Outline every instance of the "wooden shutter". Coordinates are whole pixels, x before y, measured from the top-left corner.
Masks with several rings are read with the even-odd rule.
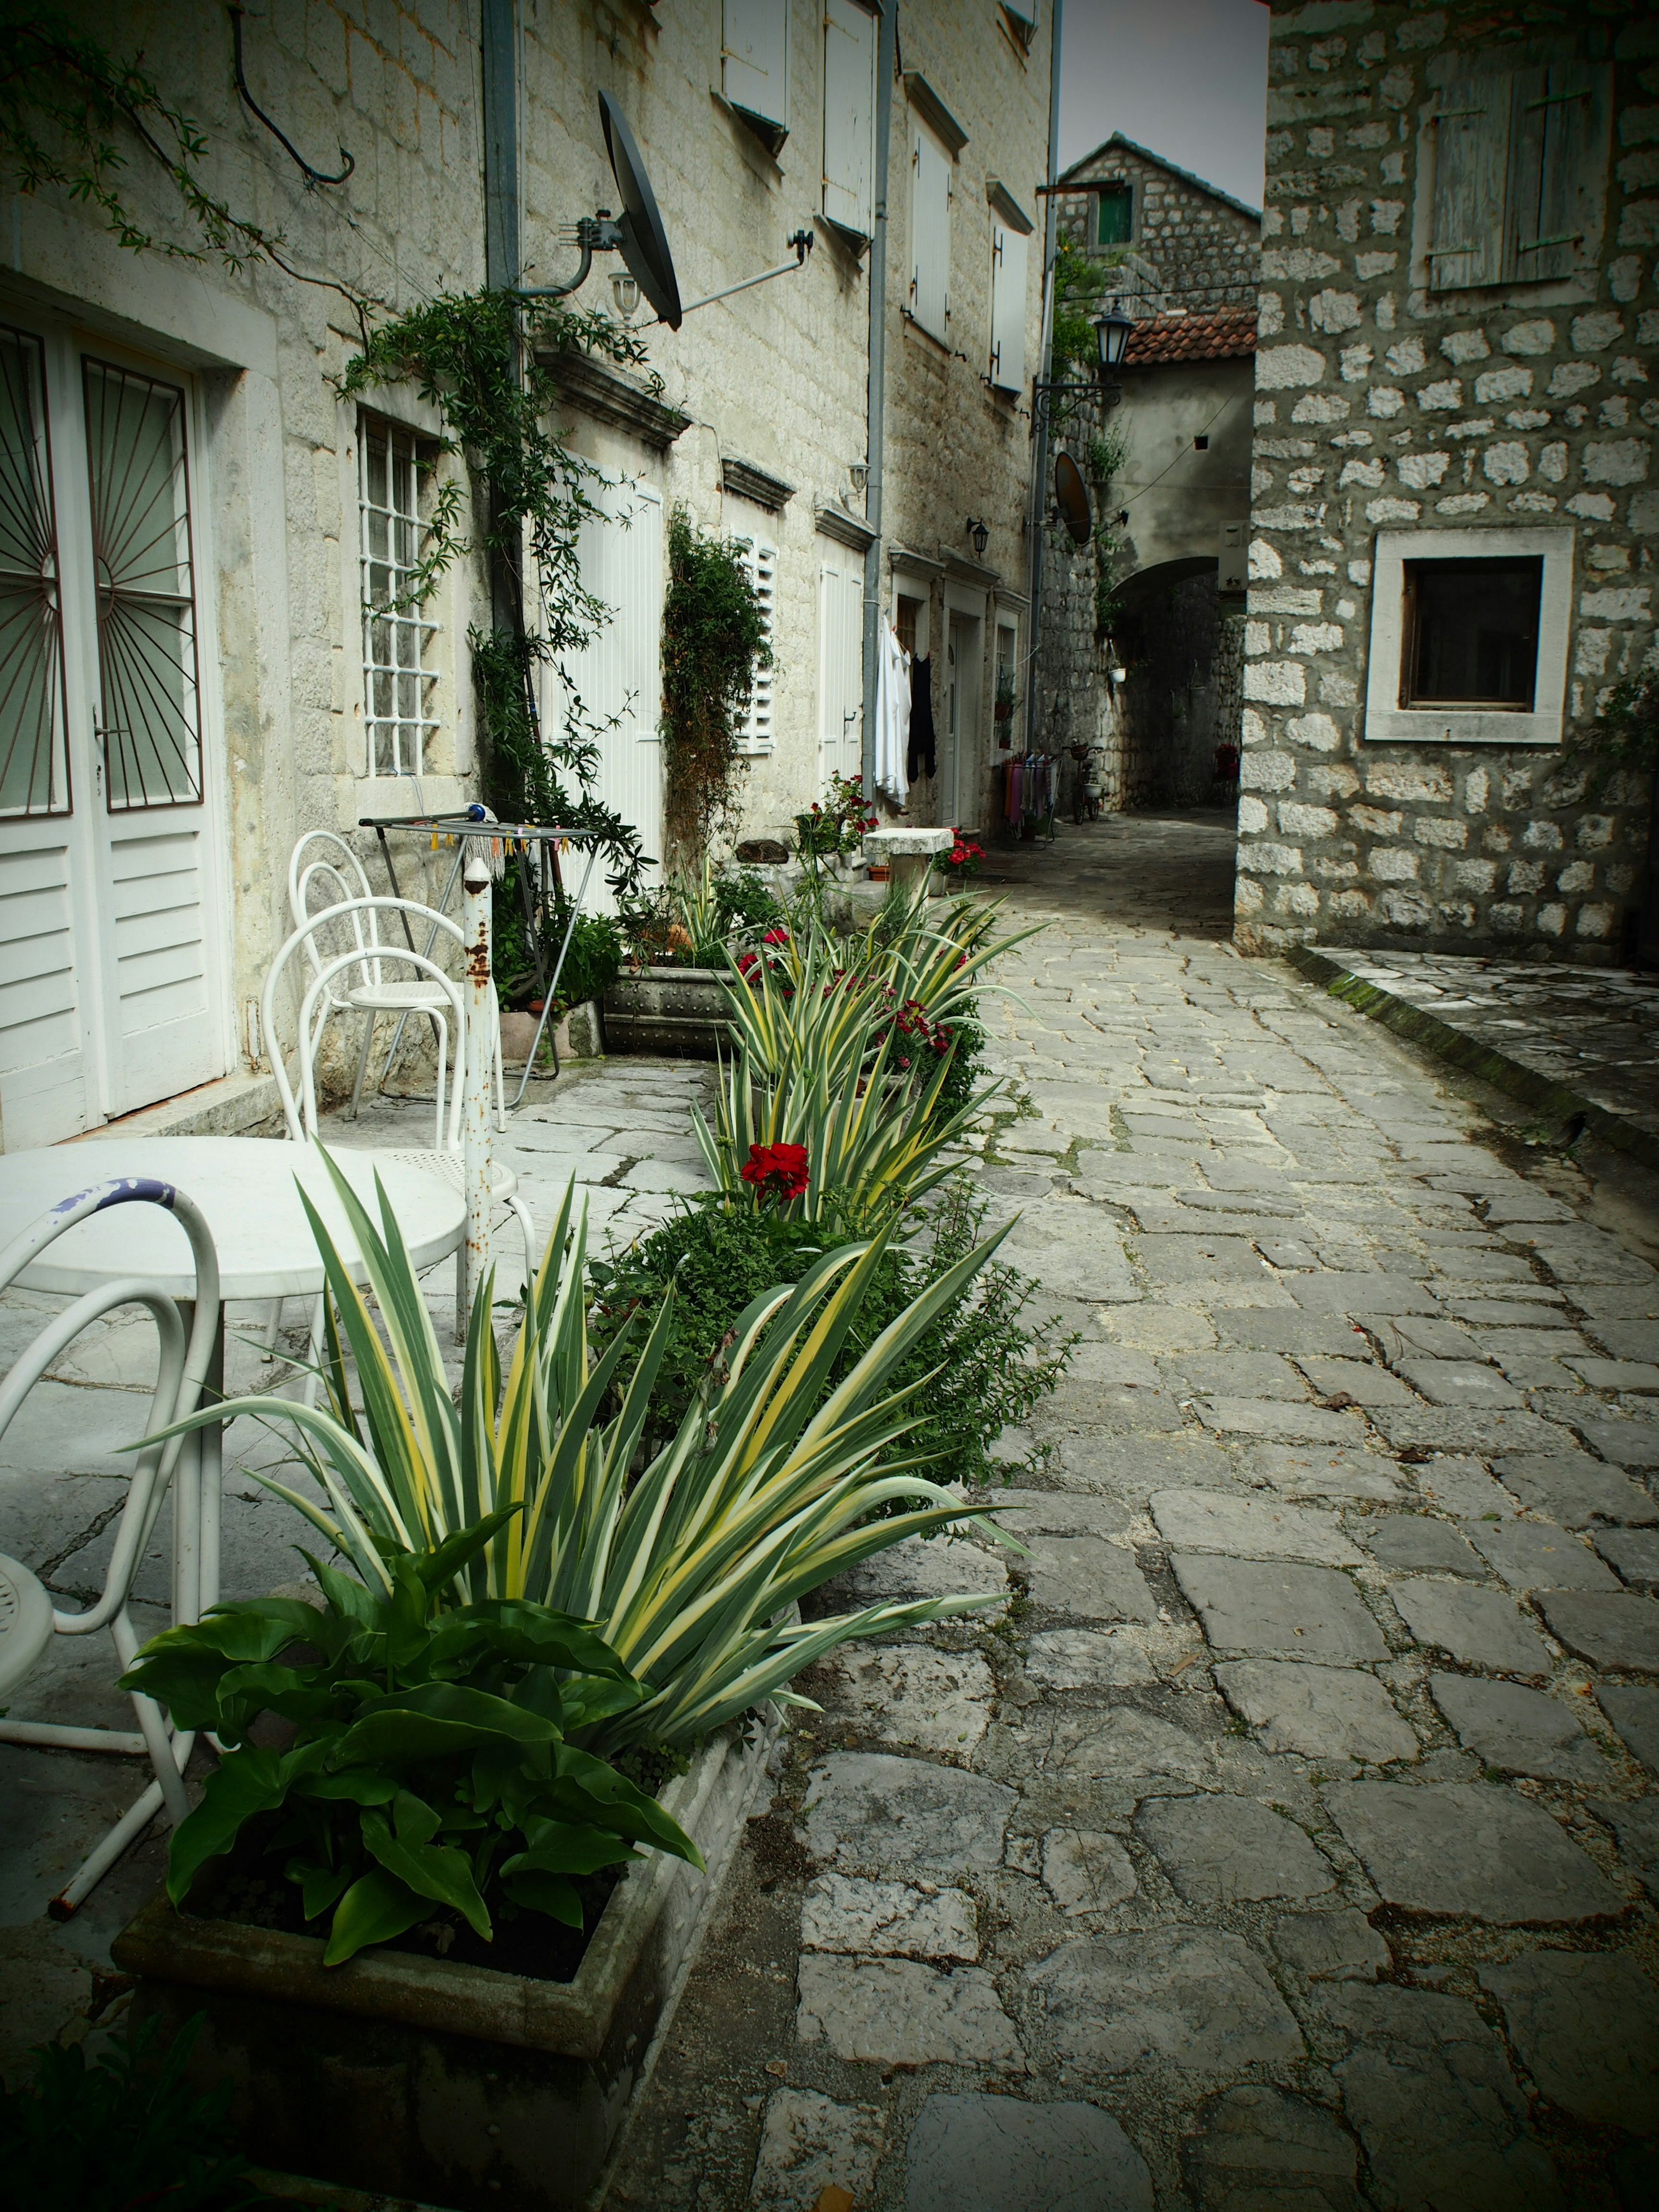
[[[1508,198],[1504,237],[1503,277],[1527,281],[1571,276],[1578,265],[1587,237],[1598,224],[1602,184],[1595,155],[1601,142],[1607,72],[1575,63],[1515,72],[1511,84]]]
[[[1027,238],[1003,226],[994,224],[991,301],[991,348],[989,380],[998,389],[1018,392],[1024,388],[1027,266]]]
[[[820,788],[826,790],[832,774],[858,777],[862,769],[863,647],[863,575],[854,555],[821,562],[819,580],[819,637],[818,712]]]
[[[656,489],[636,483],[605,486],[595,497],[599,511],[584,520],[578,544],[583,582],[611,609],[611,617],[580,649],[565,657],[550,674],[549,720],[560,728],[574,696],[596,733],[600,757],[597,794],[637,830],[650,862],[644,877],[647,884],[659,881],[659,857],[662,852],[661,635],[663,590],[663,503]],[[589,882],[588,903],[600,912],[615,911],[614,897],[603,884],[603,862]]]
[[[722,92],[731,105],[782,131],[787,129],[787,0],[723,0]]]
[[[875,19],[854,0],[826,0],[824,42],[823,211],[827,217],[855,235],[869,237],[873,224],[874,78],[877,44]]]
[[[739,751],[750,755],[770,753],[774,748],[774,669],[766,668],[757,671],[743,724],[736,735]],[[760,603],[768,644],[775,639],[777,548],[748,535],[734,537],[731,541],[740,554]]]
[[[1501,281],[1511,85],[1505,76],[1455,82],[1443,90],[1435,123],[1436,145],[1433,216],[1429,252],[1431,291],[1461,289]]]
[[[942,341],[947,337],[950,234],[949,221],[951,161],[928,131],[916,124],[912,130],[913,184],[911,313],[916,322]]]

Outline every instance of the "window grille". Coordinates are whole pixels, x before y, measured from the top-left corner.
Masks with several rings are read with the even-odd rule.
[[[433,712],[437,674],[432,664],[437,627],[410,598],[428,532],[420,512],[421,477],[426,471],[418,440],[412,433],[378,417],[364,416],[360,422],[360,529],[368,775],[380,777],[424,774],[426,740],[438,725]]]

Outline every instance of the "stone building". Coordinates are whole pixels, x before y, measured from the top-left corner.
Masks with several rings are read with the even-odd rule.
[[[1321,0],[1273,10],[1237,901],[1238,941],[1253,948],[1314,938],[1343,945],[1497,949],[1592,962],[1617,959],[1648,846],[1649,778],[1624,772],[1584,744],[1615,686],[1655,665],[1651,574],[1659,495],[1650,483],[1659,322],[1659,25],[1640,7],[1540,15],[1512,0],[1437,8]]]
[[[482,560],[460,559],[395,637],[363,618],[375,547],[388,534],[406,571],[447,483],[469,498],[461,459],[440,453],[441,416],[410,385],[346,404],[336,383],[362,341],[348,291],[372,295],[379,317],[491,284],[556,285],[576,273],[574,222],[618,205],[596,100],[613,95],[644,154],[688,304],[787,264],[789,272],[687,313],[678,332],[635,313],[659,386],[592,359],[563,364],[564,428],[609,480],[582,544],[583,577],[614,616],[563,672],[606,730],[599,787],[660,850],[659,625],[672,508],[741,542],[771,617],[775,659],[746,726],[745,827],[774,833],[860,755],[866,551],[872,536],[855,483],[869,453],[869,295],[880,18],[860,0],[693,0],[660,11],[628,0],[295,0],[240,18],[246,100],[236,90],[231,17],[213,0],[108,9],[70,0],[85,34],[143,63],[166,101],[200,124],[202,186],[281,240],[281,261],[124,251],[97,211],[51,185],[15,198],[0,283],[0,459],[27,520],[0,652],[27,680],[0,690],[0,1128],[14,1150],[188,1095],[171,1126],[252,1127],[272,1105],[257,999],[289,921],[288,857],[301,834],[416,808],[459,805],[477,791],[477,735],[467,635],[493,618]],[[1020,511],[1030,463],[1020,394],[1041,343],[1041,256],[1025,249],[1047,154],[1049,20],[1032,5],[916,0],[890,95],[885,599],[914,578],[924,632],[958,648],[961,790],[987,755],[998,654],[1024,651]],[[118,574],[124,459],[137,441],[168,554],[161,580]],[[136,142],[122,145],[121,191],[158,241],[194,242],[176,193]],[[604,255],[573,304],[622,314]],[[963,529],[969,495],[992,539],[979,562]],[[563,711],[565,681],[545,671],[544,720]],[[434,892],[417,852],[404,888]],[[804,229],[814,242],[801,268],[787,241]]]
[[[1207,804],[1217,797],[1216,749],[1234,738],[1243,651],[1242,597],[1248,531],[1258,213],[1118,135],[1062,174],[1058,201],[1062,234],[1114,273],[1108,289],[1137,320],[1118,378],[1122,402],[1109,410],[1091,397],[1069,398],[1057,412],[1056,444],[1071,453],[1091,483],[1097,521],[1091,543],[1076,547],[1055,523],[1047,529],[1038,685],[1040,742],[1050,748],[1097,746],[1105,806]]]

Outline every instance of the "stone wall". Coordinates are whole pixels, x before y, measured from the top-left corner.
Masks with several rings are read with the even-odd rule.
[[[1207,305],[1249,301],[1255,295],[1260,239],[1256,213],[1118,136],[1063,174],[1066,187],[1058,202],[1060,231],[1074,246],[1111,260],[1111,251],[1094,246],[1094,203],[1091,187],[1125,180],[1132,185],[1132,252],[1156,267],[1168,300]]]
[[[1273,9],[1254,466],[1250,599],[1243,690],[1237,937],[1249,949],[1316,938],[1340,944],[1496,948],[1595,962],[1615,958],[1644,860],[1648,820],[1648,779],[1594,768],[1574,748],[1619,681],[1654,663],[1651,571],[1659,495],[1646,488],[1659,401],[1649,397],[1659,320],[1652,249],[1659,241],[1659,25],[1592,21],[1536,40],[1518,3],[1437,9],[1321,1]],[[1564,750],[1370,742],[1364,710],[1376,533],[1388,526],[1463,529],[1541,520],[1570,522],[1576,535]],[[1612,150],[1604,227],[1582,276],[1459,293],[1429,290],[1428,118],[1443,87],[1475,69],[1564,58],[1612,66]]]

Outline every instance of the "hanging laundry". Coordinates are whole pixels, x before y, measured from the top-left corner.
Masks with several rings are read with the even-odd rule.
[[[881,618],[876,708],[874,781],[877,787],[901,810],[908,800],[907,750],[911,715],[910,658],[899,641],[886,615]]]
[[[911,710],[907,752],[907,770],[912,782],[923,775],[930,778],[937,775],[936,743],[931,685],[931,656],[914,658],[911,666]]]

